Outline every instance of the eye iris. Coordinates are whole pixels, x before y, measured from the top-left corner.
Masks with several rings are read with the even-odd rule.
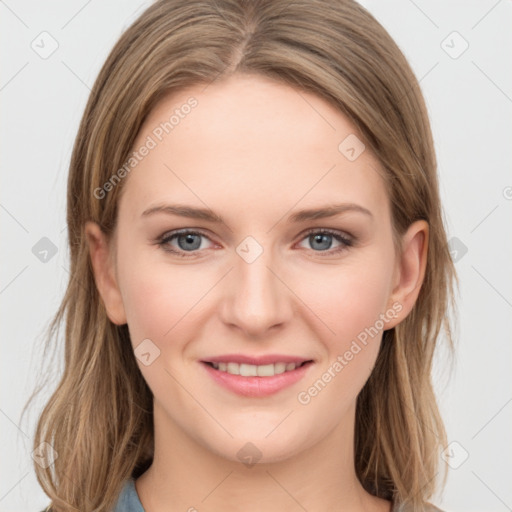
[[[198,249],[200,246],[200,236],[195,234],[189,233],[187,234],[183,234],[178,236],[178,245],[179,245],[181,249],[185,250],[190,249]],[[185,245],[183,245],[179,242],[185,237],[186,241]],[[196,242],[199,242],[194,245],[194,237],[196,237]]]
[[[322,247],[316,247],[323,250],[328,249],[329,249],[332,241],[329,239],[333,236],[329,234],[315,234],[310,236],[310,239],[312,239],[312,245],[314,248],[314,243],[324,241],[324,243]],[[326,244],[325,242],[326,237],[328,240]]]

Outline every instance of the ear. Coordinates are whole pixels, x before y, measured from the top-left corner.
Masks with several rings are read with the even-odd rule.
[[[97,223],[88,220],[85,225],[85,233],[89,248],[89,252],[93,269],[96,286],[104,304],[109,318],[115,324],[122,325],[127,323],[122,297],[118,286],[114,268],[112,261],[114,260],[109,243],[105,234]]]
[[[395,269],[393,287],[392,293],[390,297],[390,304],[399,303],[402,307],[397,317],[386,323],[386,329],[390,329],[400,323],[411,311],[416,301],[422,286],[425,274],[427,259],[429,235],[429,227],[427,222],[422,219],[411,224],[402,238],[402,254],[400,255]]]

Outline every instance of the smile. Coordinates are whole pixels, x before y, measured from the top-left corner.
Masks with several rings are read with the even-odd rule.
[[[282,361],[286,358],[276,358],[274,362],[264,361],[265,364],[253,364],[254,358],[249,362],[241,362],[240,358],[246,361],[252,358],[236,356],[239,361],[227,361],[220,358],[210,361],[200,361],[201,365],[212,380],[223,388],[241,396],[250,397],[266,397],[277,393],[293,385],[303,378],[313,364],[313,360],[300,360],[294,357],[295,361]],[[235,359],[234,356],[228,359]]]

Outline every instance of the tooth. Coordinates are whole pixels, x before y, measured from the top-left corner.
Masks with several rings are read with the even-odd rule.
[[[227,371],[227,364],[222,362],[220,363],[218,363],[218,369],[225,372]]]
[[[295,369],[296,365],[295,363],[289,363],[287,364],[286,365],[286,371],[290,371]]]
[[[274,368],[274,372],[276,375],[279,374],[284,373],[286,369],[286,363],[275,363]]]
[[[265,377],[274,376],[275,372],[274,371],[274,364],[270,364],[266,365],[261,365],[257,367],[257,375],[260,376]]]
[[[238,363],[230,362],[228,363],[227,364],[227,372],[234,375],[239,375],[240,373],[239,369],[239,365]]]
[[[256,365],[246,364],[240,364],[240,375],[245,377],[252,376],[257,376],[257,367]]]
[[[215,369],[219,369],[219,364],[215,363],[212,363],[212,365]]]

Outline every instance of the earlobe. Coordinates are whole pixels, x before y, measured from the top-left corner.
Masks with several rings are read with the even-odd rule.
[[[105,306],[109,318],[115,325],[122,325],[127,323],[121,294],[117,282],[109,246],[107,238],[97,223],[88,220],[85,225],[85,234],[89,249],[89,253],[94,274],[97,289]]]
[[[401,305],[400,313],[398,317],[388,324],[387,329],[392,328],[403,320],[413,308],[421,289],[425,275],[427,260],[429,237],[429,227],[427,222],[423,220],[419,220],[410,225],[407,231],[403,236],[402,241],[402,251],[397,264],[397,269],[396,278],[390,300],[391,305],[397,303]]]

